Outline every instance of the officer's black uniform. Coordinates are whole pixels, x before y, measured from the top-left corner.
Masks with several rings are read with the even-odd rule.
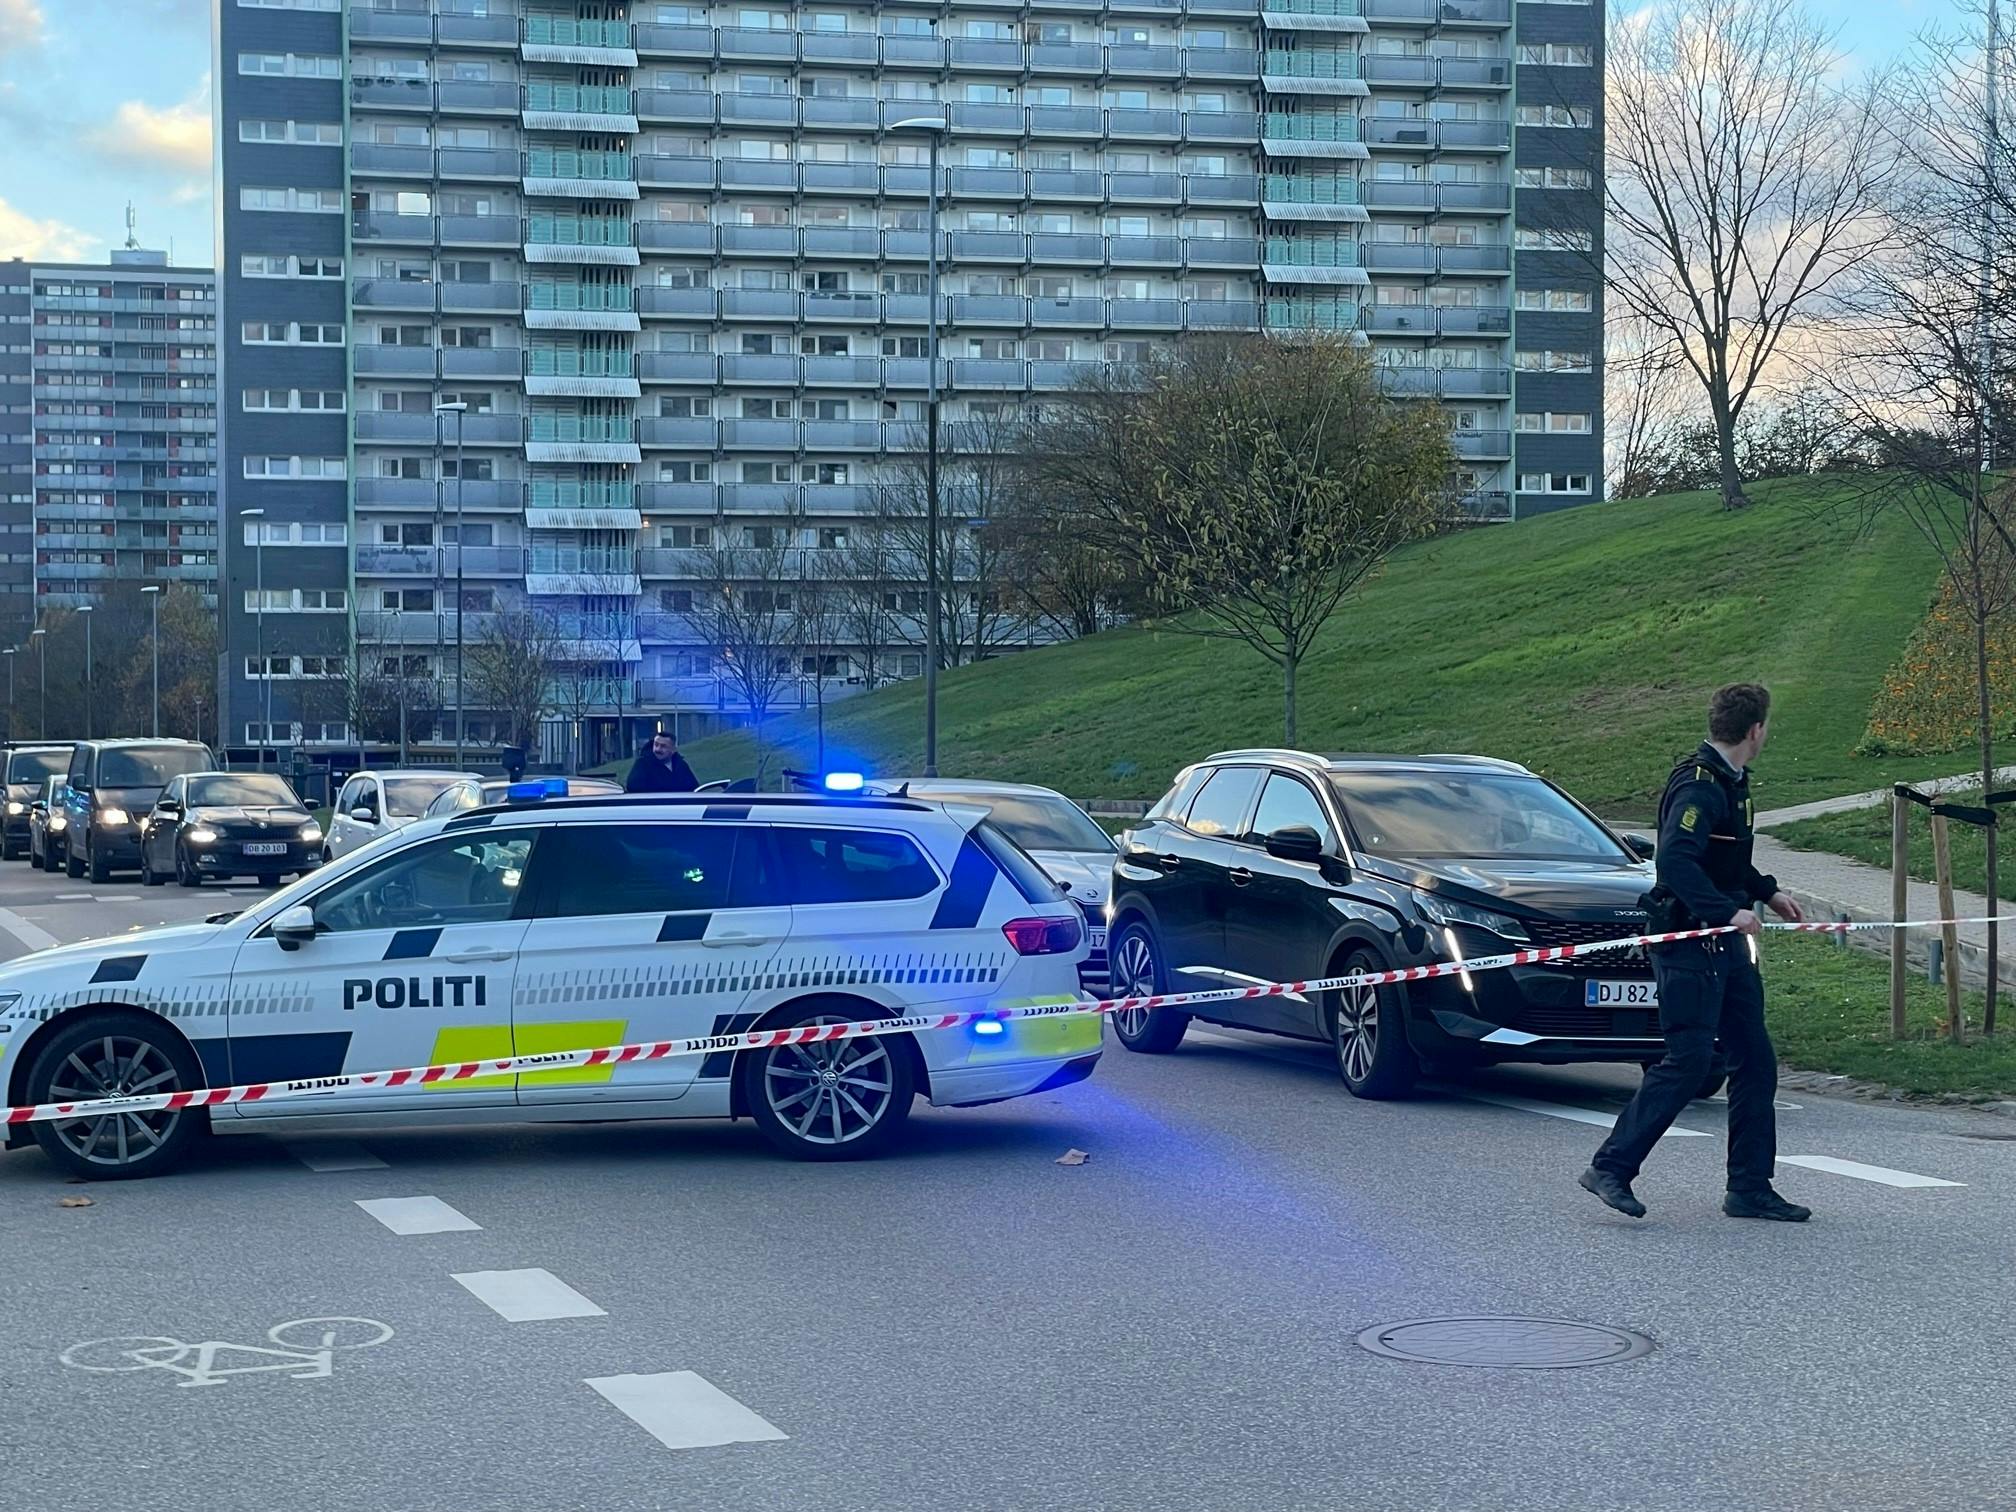
[[[1651,947],[1667,1055],[1650,1070],[1591,1164],[1629,1184],[1648,1153],[1699,1089],[1710,1069],[1717,1034],[1727,1058],[1729,1114],[1728,1190],[1752,1194],[1768,1191],[1775,1163],[1775,1053],[1765,1026],[1762,982],[1746,936],[1724,935]],[[1712,744],[1706,742],[1674,767],[1661,800],[1651,932],[1729,924],[1735,913],[1778,894],[1778,882],[1753,867],[1753,814],[1746,773],[1734,770]]]

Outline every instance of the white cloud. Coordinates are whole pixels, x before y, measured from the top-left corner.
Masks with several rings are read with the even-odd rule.
[[[37,0],[0,0],[0,54],[39,47],[48,36],[46,17]]]
[[[90,134],[89,141],[100,153],[113,158],[184,171],[207,171],[211,165],[211,132],[210,85],[207,75],[196,93],[183,102],[159,109],[137,99],[123,102],[117,108],[112,122]],[[11,0],[0,0],[1,7]]]
[[[0,259],[17,258],[63,262],[89,260],[103,244],[102,239],[56,219],[38,220],[16,209],[5,200],[0,198]],[[9,0],[0,0],[1,7]]]
[[[184,205],[208,202],[211,197],[211,183],[207,180],[190,180],[178,185],[169,196],[169,203],[177,205]]]

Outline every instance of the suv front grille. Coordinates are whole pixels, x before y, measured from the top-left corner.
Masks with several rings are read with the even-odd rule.
[[[1534,945],[1544,947],[1583,945],[1642,932],[1644,922],[1631,920],[1584,922],[1543,919],[1523,921]],[[1650,963],[1646,948],[1641,945],[1562,960],[1539,963],[1550,968],[1569,970],[1606,971],[1633,976],[1650,976]]]
[[[1528,1005],[1518,1010],[1510,1027],[1537,1035],[1568,1038],[1660,1038],[1662,1033],[1657,1009],[1570,1006],[1542,1007]]]

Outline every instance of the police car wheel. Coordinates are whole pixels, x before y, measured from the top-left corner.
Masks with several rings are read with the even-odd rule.
[[[161,1022],[131,1011],[82,1014],[75,1025],[59,1029],[40,1049],[26,1079],[27,1100],[33,1103],[78,1101],[131,1094],[159,1094],[202,1086],[200,1065],[184,1043]],[[207,1114],[197,1109],[172,1112],[118,1112],[31,1124],[35,1139],[53,1161],[71,1173],[93,1180],[130,1179],[164,1173],[185,1158],[190,1143],[207,1124]]]
[[[831,1161],[867,1158],[884,1152],[907,1123],[915,1093],[915,1079],[907,1048],[891,1038],[857,1039],[789,1046],[738,1055],[736,1073],[742,1080],[742,1100],[760,1131],[781,1152],[802,1160]],[[829,1010],[788,1017],[763,1027],[780,1028],[849,1022],[857,1015]]]
[[[1110,996],[1117,998],[1142,998],[1167,992],[1167,984],[1154,938],[1146,925],[1137,921],[1123,925],[1109,952]],[[1144,1009],[1117,1010],[1112,1016],[1116,1036],[1129,1051],[1154,1054],[1167,1053],[1177,1048],[1187,1031],[1191,1016],[1179,1010],[1166,1008]]]
[[[1373,1100],[1400,1097],[1412,1089],[1420,1067],[1406,1036],[1402,1006],[1392,987],[1367,986],[1331,991],[1326,1011],[1336,1063],[1346,1087],[1354,1096]],[[1352,975],[1382,970],[1381,963],[1363,951],[1351,955],[1335,974]]]

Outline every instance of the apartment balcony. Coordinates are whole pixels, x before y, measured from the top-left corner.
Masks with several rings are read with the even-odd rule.
[[[1509,212],[1511,205],[1511,186],[1507,183],[1435,182],[1425,180],[1371,179],[1364,183],[1363,203],[1374,209],[1425,214],[1466,213],[1501,215]]]
[[[446,497],[443,484],[431,479],[388,478],[364,476],[355,478],[351,485],[358,507],[409,512],[435,510]],[[469,480],[462,482],[459,507],[466,512],[519,512],[524,506],[525,483],[518,479]]]
[[[1504,151],[1511,147],[1510,123],[1502,120],[1437,120],[1371,117],[1362,122],[1364,139],[1371,147],[1395,150],[1421,150]]]
[[[1297,113],[1269,112],[1261,119],[1261,147],[1270,157],[1289,158],[1361,159],[1370,155],[1361,138],[1360,123],[1355,116],[1327,113]]]
[[[529,15],[524,18],[520,49],[524,61],[626,68],[636,68],[639,62],[629,22]]]
[[[352,215],[352,236],[356,242],[431,247],[434,242],[434,221],[431,215],[411,215],[369,211]]]
[[[631,200],[639,198],[635,166],[630,152],[562,149],[534,149],[524,154],[522,187],[527,196],[579,199]]]
[[[642,328],[635,307],[635,290],[628,284],[586,284],[545,279],[532,281],[526,286],[523,318],[528,328],[535,330],[637,332]]]
[[[1261,17],[1267,27],[1276,32],[1293,31],[1344,33],[1364,33],[1368,28],[1363,16],[1363,0],[1259,0]]]
[[[641,382],[709,386],[718,382],[721,359],[709,353],[693,352],[646,351],[638,353],[638,373]]]
[[[351,302],[353,309],[432,314],[438,309],[437,285],[432,282],[394,279],[357,278],[351,281]]]
[[[582,85],[534,82],[525,86],[522,124],[528,131],[597,132],[633,135],[640,129],[633,94],[628,86]]]
[[[1267,218],[1276,221],[1356,222],[1368,219],[1361,201],[1360,185],[1356,180],[1324,176],[1268,174],[1262,183],[1262,206]]]
[[[532,481],[528,494],[529,508],[533,510],[583,510],[622,511],[635,510],[637,506],[637,485],[628,481],[542,480]]]
[[[718,317],[719,299],[716,291],[709,287],[671,287],[645,284],[638,286],[634,292],[638,311],[643,318],[678,319],[710,321]]]
[[[1317,330],[1350,332],[1360,328],[1362,308],[1356,300],[1343,298],[1288,298],[1268,299],[1266,310],[1266,327],[1271,330]]]
[[[521,245],[522,224],[516,215],[443,215],[438,218],[438,238],[444,247],[475,247],[489,249],[516,248]]]
[[[1506,430],[1459,430],[1452,431],[1450,438],[1452,449],[1457,457],[1464,460],[1505,460],[1511,457],[1511,433]]]
[[[354,550],[357,575],[390,576],[452,580],[459,573],[465,577],[519,577],[525,572],[526,548],[519,546],[473,546],[461,549],[453,545],[414,547],[360,544]],[[452,605],[448,615],[452,631],[453,616]],[[450,489],[448,509],[454,508]]]
[[[1440,368],[1416,364],[1381,364],[1376,370],[1381,391],[1394,398],[1505,399],[1510,397],[1511,374],[1508,367]]]
[[[673,417],[645,415],[637,420],[637,437],[641,446],[648,449],[666,449],[714,451],[720,448],[719,422],[711,418],[686,416]]]
[[[633,427],[630,416],[598,416],[534,414],[529,417],[526,433],[528,441],[536,443],[632,443]]]
[[[713,225],[707,222],[669,221],[646,220],[638,223],[634,232],[636,244],[643,249],[658,253],[709,256],[715,252],[717,239]]]
[[[430,347],[357,342],[352,349],[352,365],[356,376],[371,378],[434,378],[438,370],[435,348]]]
[[[1512,0],[1362,0],[1364,16],[1373,24],[1420,25],[1435,28],[1465,28],[1470,27],[1503,28],[1512,22]]]
[[[658,88],[641,88],[635,91],[636,110],[640,121],[653,124],[663,123],[712,127],[717,123],[718,115],[715,92],[705,90],[677,90]]]
[[[526,351],[524,375],[531,378],[635,379],[635,354],[628,350],[532,347]]]
[[[523,375],[523,349],[519,347],[472,347],[454,346],[441,348],[439,369],[442,379],[474,379],[515,380]]]
[[[405,77],[369,77],[359,74],[350,78],[352,106],[362,110],[493,117],[520,115],[521,105],[519,84],[506,80],[472,80],[431,82],[425,79]]]
[[[1425,275],[1446,274],[1501,274],[1510,272],[1510,246],[1503,244],[1467,244],[1439,245],[1422,242],[1366,241],[1362,246],[1362,263],[1370,272]]]
[[[808,355],[798,359],[798,382],[802,387],[872,390],[881,383],[882,362],[879,358],[836,355]]]
[[[652,518],[667,514],[714,514],[719,507],[719,485],[711,483],[674,483],[659,482],[640,484],[638,490],[638,506]],[[641,569],[647,573],[652,569],[645,563],[653,553],[647,551],[639,553]]]
[[[1354,52],[1322,50],[1287,50],[1271,49],[1261,57],[1261,80],[1264,88],[1275,93],[1342,96],[1367,94],[1368,90],[1360,69],[1360,55]]]
[[[1433,338],[1444,336],[1502,336],[1510,333],[1511,311],[1505,306],[1482,307],[1434,306],[1424,304],[1369,304],[1362,307],[1360,328],[1374,336]]]

